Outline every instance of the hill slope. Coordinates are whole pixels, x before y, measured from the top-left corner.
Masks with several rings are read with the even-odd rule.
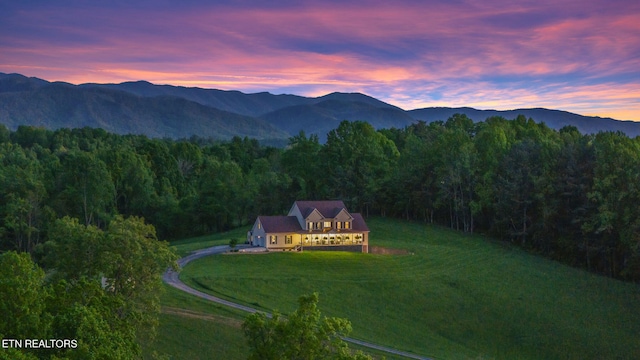
[[[484,237],[464,235],[451,230],[419,223],[381,218],[367,219],[371,232],[370,245],[409,250],[408,255],[383,255],[336,252],[274,253],[269,255],[215,256],[194,261],[183,269],[181,279],[189,285],[229,300],[270,311],[276,309],[286,314],[296,308],[296,300],[300,295],[316,291],[320,292],[320,308],[324,315],[349,318],[353,325],[353,337],[439,359],[489,358],[502,359],[634,359],[640,357],[640,315],[636,310],[640,303],[637,285],[609,279],[532,255]]]
[[[118,84],[90,84],[74,85],[62,83],[52,83],[36,78],[28,78],[21,75],[0,73],[0,122],[14,128],[20,125],[44,126],[49,128],[87,126],[98,127],[117,133],[137,133],[155,136],[178,138],[194,135],[224,139],[235,135],[266,139],[285,139],[303,130],[308,134],[315,133],[322,139],[343,120],[358,120],[370,122],[375,128],[404,127],[418,120],[429,122],[440,120],[444,121],[456,113],[464,113],[476,122],[492,116],[501,116],[511,120],[521,114],[538,122],[545,122],[550,128],[559,129],[567,125],[575,126],[584,133],[595,133],[599,131],[621,131],[632,137],[640,135],[640,122],[620,121],[608,118],[590,117],[562,111],[537,108],[502,111],[467,108],[426,108],[407,111],[364,94],[336,92],[318,97],[306,97],[294,95],[274,95],[266,92],[250,94],[240,92],[165,85],[155,85],[145,81],[129,82]]]
[[[64,83],[44,83],[31,79],[15,77],[9,78],[0,78],[0,122],[13,129],[20,125],[42,126],[51,129],[66,127],[98,127],[114,133],[123,134],[129,133],[142,134],[152,137],[167,137],[178,138],[196,135],[221,139],[228,139],[234,136],[246,136],[259,139],[286,139],[288,135],[262,120],[220,110],[178,97],[167,96],[141,97],[127,92],[100,88],[85,88]]]
[[[187,87],[164,85],[155,85],[145,81],[139,81],[135,82],[127,82],[119,84],[82,84],[81,87],[86,88],[103,88],[124,91],[144,97],[169,96],[179,97],[205,105],[226,111],[248,116],[258,116],[281,108],[309,103],[312,101],[308,98],[294,95],[275,95],[265,92],[250,94],[246,94],[239,91],[228,91],[213,89],[191,88]]]
[[[263,120],[293,135],[299,133],[302,129],[307,134],[317,134],[320,139],[324,139],[329,131],[338,127],[339,123],[344,120],[356,120],[367,121],[375,128],[405,127],[416,121],[404,111],[389,105],[383,106],[370,102],[337,100],[341,97],[330,97],[316,104],[292,106],[277,110],[261,116]]]
[[[416,109],[408,112],[414,119],[429,122],[440,120],[444,121],[456,113],[464,114],[476,122],[485,120],[490,117],[498,116],[508,119],[514,119],[519,115],[523,115],[528,118],[532,118],[537,122],[545,122],[549,127],[557,130],[565,126],[571,125],[576,127],[583,133],[596,133],[600,131],[621,131],[631,137],[640,136],[640,123],[632,121],[622,121],[609,118],[605,118],[581,115],[564,111],[539,108],[508,110],[509,111],[487,110],[482,110],[466,107],[458,108],[435,107],[431,108]]]

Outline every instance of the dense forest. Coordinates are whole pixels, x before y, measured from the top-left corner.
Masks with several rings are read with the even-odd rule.
[[[398,217],[444,225],[463,232],[480,232],[577,267],[631,281],[640,281],[640,139],[613,132],[584,135],[572,126],[557,131],[522,116],[510,121],[496,116],[476,124],[464,115],[454,115],[445,122],[417,123],[402,129],[376,130],[366,122],[343,122],[328,134],[326,144],[302,133],[291,138],[286,149],[263,146],[256,140],[237,137],[222,143],[195,137],[185,140],[154,139],[141,135],[117,135],[91,128],[50,130],[23,126],[12,132],[0,124],[0,249],[30,253],[37,262],[44,262],[56,222],[66,217],[97,229],[106,229],[116,219],[136,217],[154,226],[159,239],[169,240],[224,230],[251,223],[258,214],[284,214],[295,199],[343,199],[349,208],[364,214]]]

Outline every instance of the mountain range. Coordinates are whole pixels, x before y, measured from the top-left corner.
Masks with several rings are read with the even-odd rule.
[[[474,109],[467,107],[457,108],[437,107],[418,109],[408,111],[360,93],[333,93],[318,97],[306,97],[294,95],[276,95],[265,92],[249,94],[240,92],[153,84],[145,81],[127,82],[116,84],[89,84],[74,85],[62,82],[51,82],[18,74],[0,74],[0,122],[13,130],[22,125],[40,126],[50,129],[84,127],[98,127],[117,134],[142,134],[152,137],[187,138],[193,135],[224,140],[236,136],[283,142],[303,129],[308,134],[316,134],[322,139],[343,120],[364,120],[377,128],[404,127],[420,120],[427,122],[446,120],[456,113],[465,114],[475,121],[482,121],[491,116],[501,116],[510,120],[521,114],[556,129],[569,125],[575,126],[584,133],[594,133],[600,131],[621,131],[632,137],[640,135],[640,123],[580,115],[564,111],[538,108],[503,111]]]

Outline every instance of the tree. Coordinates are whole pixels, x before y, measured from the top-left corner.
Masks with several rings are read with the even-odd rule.
[[[318,294],[314,293],[310,295],[299,297],[299,308],[285,321],[276,311],[270,319],[265,313],[255,313],[247,317],[242,327],[252,352],[248,359],[255,360],[286,359],[299,359],[303,360],[320,359],[350,359],[361,360],[372,359],[361,352],[351,354],[347,345],[342,339],[351,332],[351,324],[347,319],[322,317],[318,308]]]
[[[105,250],[103,242],[104,233],[98,227],[91,225],[83,225],[75,218],[65,217],[55,221],[52,226],[49,232],[49,241],[44,245],[46,255],[44,261],[48,267],[57,269],[54,276],[72,281],[76,281],[83,277],[96,278],[100,276],[103,271],[102,266],[103,259],[101,257]]]
[[[583,226],[583,229],[596,234],[599,241],[598,247],[600,253],[601,271],[605,271],[609,276],[624,277],[630,280],[640,280],[640,209],[637,205],[640,201],[640,187],[637,182],[640,177],[640,141],[630,139],[621,133],[609,133],[598,133],[593,141],[596,160],[594,171],[593,187],[588,194],[589,200],[596,205],[597,209]]]
[[[307,138],[303,130],[297,135],[290,138],[288,149],[282,154],[282,164],[287,174],[291,177],[294,182],[298,184],[299,189],[296,195],[298,199],[311,199],[322,198],[321,193],[322,177],[321,179],[320,152],[322,148],[319,142],[317,135],[312,134]]]
[[[159,310],[159,300],[162,287],[161,278],[162,273],[167,267],[176,265],[177,256],[166,242],[157,240],[154,227],[145,223],[142,218],[134,217],[124,218],[118,214],[104,231],[92,225],[85,226],[79,223],[77,219],[66,217],[57,221],[53,226],[47,248],[49,264],[56,270],[57,277],[69,282],[72,289],[86,279],[95,285],[104,282],[105,301],[100,304],[108,310],[104,313],[112,331],[118,331],[124,338],[123,343],[130,344],[137,339],[145,341],[153,337],[157,325]],[[69,316],[91,321],[95,313],[82,311]]]
[[[214,159],[208,159],[203,166],[202,175],[199,179],[197,186],[197,195],[193,196],[187,210],[193,214],[192,219],[197,227],[203,231],[221,231],[230,229],[234,224],[234,220],[240,217],[242,203],[247,191],[248,182],[245,181],[242,171],[234,161],[226,161],[220,162]]]
[[[104,162],[96,157],[94,153],[78,151],[70,151],[61,158],[62,168],[61,181],[63,188],[59,195],[63,206],[61,213],[82,219],[85,225],[98,224],[107,221],[114,209],[115,189],[110,175]]]
[[[0,338],[21,339],[46,338],[49,319],[44,312],[47,293],[44,283],[44,272],[31,259],[29,254],[11,251],[0,255],[0,314],[4,314],[0,323]]]
[[[8,128],[3,124],[0,124],[0,143],[7,142],[10,140],[10,132]]]
[[[51,337],[57,339],[74,339],[78,342],[76,348],[53,350],[48,351],[55,359],[60,358],[72,360],[97,359],[126,359],[139,358],[141,354],[140,349],[133,334],[129,331],[123,331],[122,326],[113,315],[113,310],[121,302],[103,289],[100,283],[84,277],[76,281],[71,282],[64,280],[59,281],[53,285],[47,306],[47,310],[53,317],[51,329]]]
[[[14,241],[10,244],[3,244],[3,247],[30,252],[39,241],[44,209],[43,203],[46,196],[45,182],[43,172],[43,168],[32,149],[25,150],[14,144],[0,144],[0,233],[4,232]]]
[[[110,149],[104,152],[103,157],[113,183],[114,189],[114,198],[113,202],[120,214],[141,216],[150,207],[151,199],[155,196],[155,191],[153,185],[153,175],[151,171],[149,162],[142,156],[136,153],[134,149],[128,146],[121,146],[114,149]]]
[[[358,121],[353,122],[342,121],[337,129],[330,131],[327,136],[327,142],[321,154],[325,162],[324,167],[329,187],[332,191],[332,197],[343,199],[353,209],[368,211],[385,181],[385,177],[390,175],[393,166],[399,157],[399,153],[394,143],[376,130],[369,123]]]
[[[449,227],[468,232],[473,232],[474,222],[473,213],[471,204],[475,203],[475,197],[474,186],[476,182],[476,176],[475,172],[477,159],[477,153],[472,138],[475,128],[471,119],[463,115],[456,114],[449,118],[435,140],[434,146],[437,150],[435,173],[438,178],[440,191],[438,202],[449,211]]]
[[[513,240],[518,239],[523,247],[527,244],[527,238],[530,234],[535,198],[535,186],[539,171],[540,144],[529,140],[515,144],[506,155],[499,169],[495,183],[496,189],[495,193],[499,195],[496,202],[495,224],[500,226],[499,232],[507,235]]]

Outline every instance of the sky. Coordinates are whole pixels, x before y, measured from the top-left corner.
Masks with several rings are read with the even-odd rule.
[[[503,110],[538,107],[565,110],[581,114],[640,121],[640,0],[554,0],[348,1],[301,1],[121,0],[99,1],[77,0],[0,0],[0,72],[38,77],[50,81],[109,83],[144,80],[154,83],[255,92],[287,93],[308,96],[318,96],[333,92],[361,92],[405,109],[440,106]]]

